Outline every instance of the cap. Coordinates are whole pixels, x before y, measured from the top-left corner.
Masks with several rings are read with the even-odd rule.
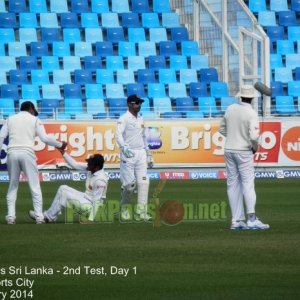
[[[128,103],[135,103],[139,102],[143,103],[145,101],[138,96],[139,95],[134,94],[129,96],[128,95],[127,102]]]
[[[243,98],[251,98],[251,99],[255,97],[259,97],[259,95],[257,91],[255,90],[253,86],[249,85],[243,85],[240,90],[240,91],[237,96]]]
[[[34,111],[34,115],[37,116],[38,116],[38,113],[34,105],[31,101],[24,101],[21,105],[20,110],[23,111],[29,111],[31,109]]]
[[[104,162],[104,157],[100,154],[93,154],[95,155],[91,155],[85,160],[88,162],[90,162],[97,166],[101,167],[102,169]]]

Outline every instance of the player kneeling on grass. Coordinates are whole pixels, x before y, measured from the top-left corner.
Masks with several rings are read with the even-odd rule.
[[[74,169],[82,171],[87,171],[86,188],[85,192],[80,192],[73,188],[66,185],[60,186],[52,203],[49,209],[44,212],[45,223],[55,222],[62,209],[66,207],[68,203],[72,204],[77,212],[87,214],[89,214],[88,221],[94,221],[99,205],[103,205],[103,202],[106,197],[106,194],[108,182],[108,177],[103,168],[104,164],[104,157],[100,154],[94,154],[87,159],[87,164],[77,163],[73,158],[63,151],[60,151],[68,164]],[[33,211],[29,211],[29,216],[33,219],[35,219],[35,215]]]

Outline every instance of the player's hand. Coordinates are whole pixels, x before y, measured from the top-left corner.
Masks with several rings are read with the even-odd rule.
[[[148,168],[153,168],[154,162],[153,156],[151,152],[147,149],[146,151],[147,155],[147,162]]]
[[[134,157],[135,155],[133,151],[126,146],[124,146],[120,147],[120,148],[125,157],[130,158]]]
[[[251,150],[254,155],[257,151],[258,150],[255,150],[252,146]]]
[[[63,155],[65,152],[65,151],[67,144],[65,141],[62,141],[62,146],[59,148],[57,148],[59,152]]]

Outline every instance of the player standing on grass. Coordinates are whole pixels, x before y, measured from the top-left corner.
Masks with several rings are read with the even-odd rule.
[[[38,168],[36,161],[36,157],[34,149],[35,141],[35,137],[38,136],[42,142],[60,149],[63,149],[67,146],[65,142],[58,141],[54,138],[46,134],[45,129],[40,120],[37,116],[38,114],[33,103],[29,101],[26,101],[21,104],[20,112],[8,118],[2,127],[0,133],[0,151],[2,148],[3,142],[6,137],[9,136],[7,151],[7,163],[9,178],[9,186],[7,196],[8,214],[7,212],[6,220],[9,225],[15,224],[16,214],[16,202],[19,183],[20,172],[23,171],[27,177],[32,197],[35,218],[37,224],[43,223],[44,218],[42,211],[43,202],[39,179]]]
[[[149,179],[147,173],[147,167],[153,167],[153,160],[152,155],[149,150],[145,135],[145,128],[143,120],[139,113],[141,108],[141,106],[144,101],[136,95],[130,95],[127,99],[128,111],[117,120],[116,140],[121,152],[120,155],[120,170],[121,192],[121,205],[129,204],[133,193],[137,186],[137,213],[142,220],[150,220],[150,217],[147,213],[148,196],[149,186]],[[129,220],[133,217],[125,206],[121,210],[121,220]]]
[[[219,132],[226,137],[224,158],[225,158],[227,177],[227,191],[232,217],[231,229],[268,229],[270,226],[261,222],[256,216],[255,211],[256,199],[256,195],[254,183],[255,178],[254,174],[253,155],[258,150],[259,128],[258,115],[251,105],[253,98],[257,96],[253,87],[249,85],[243,85],[239,94],[241,99],[240,103],[230,105],[227,110],[221,122]],[[245,222],[244,201],[248,218],[247,225]]]
[[[62,150],[61,153],[66,161],[71,167],[73,169],[81,171],[87,171],[87,178],[85,184],[86,189],[85,192],[80,192],[73,188],[66,185],[60,186],[49,209],[44,212],[45,223],[55,222],[62,209],[67,206],[68,200],[74,207],[77,212],[85,214],[89,214],[88,221],[94,221],[99,205],[102,205],[105,198],[106,198],[106,194],[108,182],[108,177],[103,168],[104,164],[104,157],[100,154],[95,154],[86,159],[87,164],[78,163],[69,155]],[[35,215],[33,211],[29,211],[29,216],[33,219],[35,219]]]

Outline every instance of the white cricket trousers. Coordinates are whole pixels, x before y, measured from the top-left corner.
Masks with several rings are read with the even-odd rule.
[[[7,218],[16,219],[16,203],[17,195],[19,184],[19,180],[21,171],[23,171],[27,178],[32,197],[34,211],[37,220],[42,220],[44,219],[42,211],[43,202],[41,189],[39,179],[39,174],[35,155],[29,152],[19,150],[15,150],[8,153],[7,158],[7,163],[9,178],[9,186],[7,196],[7,201],[8,209]]]
[[[255,176],[254,175],[253,155],[251,151],[235,153],[225,151],[224,155],[225,159],[227,176],[227,191],[232,217],[232,221],[245,220],[244,205],[245,202],[246,210],[247,214],[255,213],[256,195],[254,183]]]
[[[80,210],[85,207],[87,211],[90,211],[92,207],[91,201],[85,198],[85,193],[83,192],[78,191],[75,189],[66,185],[61,185],[63,186],[60,186],[50,207],[47,211],[44,212],[44,214],[50,221],[54,221],[58,218],[57,217],[61,212],[62,208],[66,207],[68,201],[72,202],[73,205],[76,206],[76,209]]]

